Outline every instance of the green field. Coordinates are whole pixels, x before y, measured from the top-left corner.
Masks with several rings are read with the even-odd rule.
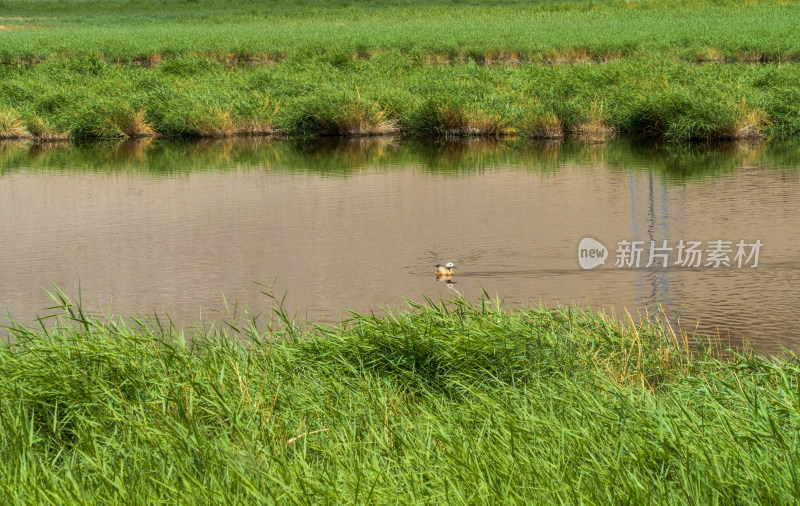
[[[685,140],[797,136],[800,131],[800,34],[800,2],[579,2],[569,1],[476,3],[392,2],[251,2],[46,1],[2,1],[0,44],[0,138],[29,137],[41,140],[150,136],[219,137],[234,135],[365,135],[393,133],[428,136],[466,135],[559,138],[565,134],[599,142],[615,132]]]
[[[497,503],[747,503],[792,504],[800,499],[797,470],[800,459],[800,366],[795,355],[771,360],[747,354],[719,360],[664,324],[642,322],[621,324],[613,317],[567,309],[503,311],[494,301],[435,303],[382,317],[356,316],[336,327],[297,326],[280,307],[223,333],[202,330],[181,334],[164,321],[134,321],[128,326],[88,315],[59,295],[60,324],[36,329],[12,328],[12,345],[0,345],[0,495],[5,503],[222,503],[261,502]]]
[[[54,55],[91,55],[118,60],[166,58],[182,55],[281,59],[319,53],[368,55],[387,50],[397,50],[410,55],[484,58],[509,57],[537,61],[559,56],[603,58],[640,54],[674,56],[693,61],[699,56],[715,56],[714,50],[726,58],[750,60],[797,60],[800,56],[800,35],[797,30],[800,13],[799,2],[770,0],[733,2],[700,0],[586,1],[551,0],[449,1],[402,0],[343,1],[303,0],[251,1],[201,0],[193,1],[159,0],[4,0],[2,4],[5,29],[0,57],[5,61],[48,59]]]

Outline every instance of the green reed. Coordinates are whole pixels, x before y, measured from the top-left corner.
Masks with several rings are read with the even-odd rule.
[[[465,64],[430,65],[393,51],[369,59],[312,57],[266,66],[233,66],[200,58],[174,59],[153,68],[117,64],[95,59],[55,59],[33,66],[0,66],[0,137],[16,138],[27,135],[41,140],[69,136],[74,139],[138,137],[152,135],[175,137],[222,137],[234,135],[343,136],[397,133],[429,137],[478,136],[558,138],[563,135],[602,141],[617,133],[662,138],[672,141],[796,136],[800,130],[799,92],[796,83],[800,77],[800,64],[697,64],[644,58],[631,58],[600,64],[539,65],[531,64],[488,66],[471,61]]]
[[[91,315],[56,291],[58,322],[44,321],[39,329],[11,324],[11,344],[0,347],[0,494],[6,503],[116,502],[120,503],[181,502],[479,502],[727,502],[794,503],[800,496],[797,474],[800,415],[797,357],[770,358],[747,354],[720,359],[662,321],[637,321],[567,308],[506,311],[495,301],[412,304],[407,311],[381,316],[358,315],[332,328],[298,323],[279,305],[271,312],[242,318],[233,307],[225,332],[199,328],[182,332],[163,320],[129,318],[130,324]]]
[[[4,0],[0,36],[0,138],[30,137],[39,140],[139,137],[157,135],[180,137],[224,137],[234,135],[368,135],[392,132],[426,136],[511,136],[553,139],[568,135],[599,143],[616,134],[642,134],[676,141],[794,136],[800,132],[797,83],[800,54],[800,5],[782,0],[732,3],[719,0],[661,1],[650,0],[597,2],[559,0],[443,3],[417,0],[360,2],[335,2],[282,0],[263,5],[234,0],[156,1],[77,0],[72,2]]]
[[[470,58],[491,61],[525,61],[555,63],[566,61],[602,61],[638,54],[652,54],[689,61],[792,61],[800,57],[800,37],[796,31],[800,8],[795,1],[771,0],[732,2],[721,0],[613,0],[600,2],[588,0],[502,0],[489,3],[476,0],[456,2],[429,0],[375,0],[367,2],[307,0],[278,0],[260,4],[242,0],[71,0],[3,0],[3,30],[0,42],[0,62],[37,62],[57,56],[96,56],[112,61],[152,63],[177,56],[205,56],[223,61],[268,62],[324,53],[337,57],[357,55],[367,57],[390,49],[437,61]]]

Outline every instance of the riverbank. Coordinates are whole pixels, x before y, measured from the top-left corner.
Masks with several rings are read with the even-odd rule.
[[[191,502],[284,501],[299,497],[348,502],[466,502],[495,497],[517,502],[683,502],[688,498],[710,501],[733,497],[746,502],[795,502],[800,494],[793,473],[798,464],[798,365],[795,357],[767,358],[750,353],[722,359],[664,323],[619,324],[615,318],[566,308],[506,311],[490,301],[421,305],[382,318],[359,315],[335,327],[296,326],[283,309],[253,319],[255,326],[226,328],[226,335],[209,331],[180,334],[164,322],[111,323],[88,315],[59,295],[61,325],[53,330],[15,328],[14,345],[0,347],[0,419],[5,427],[0,436],[0,492],[7,502]]]
[[[677,141],[777,137],[790,137],[800,133],[800,92],[795,84],[800,78],[800,64],[707,64],[633,58],[596,64],[485,66],[471,60],[464,64],[431,65],[391,51],[366,60],[325,55],[293,60],[268,66],[234,66],[199,57],[175,58],[152,68],[111,63],[95,58],[50,60],[34,66],[0,66],[0,138],[33,138],[40,140],[140,137],[158,135],[172,137],[223,137],[236,135],[347,136],[394,134],[429,137],[458,136],[512,136],[537,139],[556,139],[569,136],[598,143],[615,134],[640,135]]]
[[[569,136],[595,143],[614,135],[640,135],[674,141],[792,137],[800,135],[800,93],[796,85],[800,77],[800,5],[782,1],[735,4],[712,1],[547,1],[533,4],[511,0],[489,6],[470,2],[457,6],[413,0],[364,4],[280,1],[263,8],[248,2],[205,0],[166,3],[147,0],[124,3],[101,0],[22,2],[9,0],[0,21],[0,138],[33,138],[41,142],[67,139],[273,135],[293,137],[399,134],[424,137],[489,136],[553,139]]]

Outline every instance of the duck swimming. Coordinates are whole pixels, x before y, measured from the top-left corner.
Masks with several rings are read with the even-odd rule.
[[[454,270],[456,267],[451,261],[445,265],[437,264],[436,267],[436,274],[438,279],[445,278],[451,278],[454,274]]]

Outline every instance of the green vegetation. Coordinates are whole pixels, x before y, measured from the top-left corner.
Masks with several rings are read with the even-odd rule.
[[[0,345],[0,496],[6,503],[218,503],[295,501],[425,503],[430,502],[637,503],[741,502],[796,503],[800,500],[800,364],[793,354],[771,360],[751,353],[724,356],[659,322],[619,323],[615,317],[569,309],[505,311],[493,301],[434,303],[379,317],[359,315],[332,328],[294,322],[282,308],[244,320],[235,308],[225,331],[201,328],[185,333],[157,319],[129,319],[130,324],[89,315],[57,292],[57,316],[34,329],[9,323],[10,340]],[[0,138],[29,140],[0,143],[0,175],[33,166],[57,170],[85,159],[88,170],[196,170],[231,167],[296,169],[343,173],[360,161],[385,168],[413,161],[425,170],[445,172],[513,163],[534,170],[557,170],[564,157],[656,171],[680,179],[739,167],[754,163],[797,167],[797,145],[777,143],[770,149],[729,144],[706,149],[613,141],[596,148],[613,133],[640,134],[672,141],[797,136],[800,132],[800,3],[780,0],[730,2],[709,0],[424,2],[415,0],[334,1],[138,0],[0,0]],[[312,136],[365,136],[391,133],[430,137],[497,137],[487,143],[410,141],[401,149],[388,138],[297,144],[287,140],[179,143],[149,137]],[[64,140],[131,139],[117,144],[57,144]],[[566,134],[583,141],[543,144],[528,139],[559,139]]]
[[[557,139],[568,133],[591,142],[602,141],[615,132],[685,140],[796,136],[800,131],[800,31],[800,3],[778,0],[732,4],[726,1],[567,1],[460,3],[376,0],[369,2],[312,2],[164,1],[77,0],[73,2],[4,0],[0,32],[0,138],[32,137],[38,140],[137,137],[157,134],[178,137],[222,137],[234,135],[366,135],[392,132],[428,136],[510,136]]]
[[[603,139],[611,131],[658,136],[673,140],[783,136],[800,134],[800,64],[780,65],[713,64],[700,66],[683,62],[626,59],[602,64],[483,66],[475,64],[428,65],[391,51],[367,60],[321,56],[266,66],[232,66],[194,57],[174,59],[155,68],[115,64],[96,59],[55,59],[33,66],[0,66],[0,137],[19,137],[21,123],[35,138],[109,138],[146,135],[156,132],[166,136],[193,137],[282,132],[292,136],[377,134],[396,131],[427,136],[468,135],[516,135],[522,137],[559,137],[564,131]]]
[[[88,315],[58,292],[59,323],[32,330],[11,324],[12,344],[0,346],[0,494],[7,503],[189,503],[287,502],[292,501],[425,503],[429,502],[646,503],[728,502],[797,503],[800,493],[796,472],[800,461],[800,364],[794,355],[770,360],[747,353],[720,360],[661,322],[621,324],[613,317],[567,309],[503,311],[496,302],[413,305],[409,311],[380,317],[357,315],[335,327],[297,326],[280,307],[265,315],[230,313],[231,322],[249,319],[249,325],[230,324],[226,332],[197,330],[186,336],[156,320],[135,320],[129,325]]]
[[[800,4],[792,0],[768,0],[732,2],[725,0],[495,0],[489,3],[481,0],[273,0],[266,2],[235,0],[3,0],[1,62],[40,61],[57,56],[95,56],[111,61],[152,63],[180,56],[202,56],[230,62],[269,62],[323,53],[333,56],[370,57],[387,50],[397,50],[411,56],[438,61],[472,58],[478,61],[530,61],[534,62],[597,61],[641,54],[688,60],[787,61],[800,59],[800,35],[796,29],[800,18]]]

